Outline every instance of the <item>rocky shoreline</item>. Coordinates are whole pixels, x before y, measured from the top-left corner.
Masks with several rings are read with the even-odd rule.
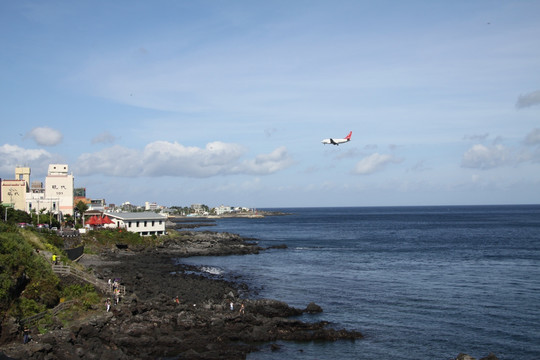
[[[227,281],[202,275],[196,267],[178,264],[172,259],[193,256],[213,256],[239,254],[256,254],[264,250],[252,239],[244,239],[235,234],[201,231],[181,231],[179,237],[168,239],[153,247],[111,247],[97,255],[85,255],[80,262],[99,279],[119,278],[128,291],[118,305],[112,307],[110,312],[105,312],[105,305],[101,305],[88,315],[82,314],[78,320],[73,319],[67,326],[54,317],[55,327],[45,334],[39,334],[38,328],[32,327],[33,340],[23,345],[19,325],[12,319],[1,324],[0,359],[111,359],[245,359],[248,353],[267,349],[276,353],[275,358],[284,358],[277,341],[281,340],[307,342],[312,341],[354,341],[362,338],[362,334],[356,330],[334,329],[326,321],[304,322],[297,319],[297,315],[323,312],[315,303],[307,304],[304,309],[298,309],[278,300],[268,299],[251,299],[249,289],[239,281]],[[458,354],[456,360],[475,360],[467,354]],[[498,360],[493,353],[479,360]],[[241,304],[246,308],[243,313],[239,311]],[[234,309],[229,308],[232,301]]]
[[[297,320],[295,316],[305,313],[315,313],[323,311],[316,303],[307,304],[305,309],[294,308],[278,300],[268,299],[250,299],[247,287],[241,283],[208,278],[192,267],[176,264],[172,258],[206,255],[255,254],[263,250],[252,240],[246,240],[235,234],[185,231],[180,233],[180,237],[168,240],[156,247],[124,248],[113,248],[96,255],[83,257],[82,264],[93,271],[101,279],[118,278],[126,287],[127,293],[118,306],[113,306],[111,312],[105,312],[105,306],[91,316],[64,327],[59,323],[56,329],[42,335],[34,335],[34,340],[24,346],[21,341],[3,346],[0,351],[15,359],[209,359],[245,359],[248,353],[267,347],[279,353],[278,340],[305,341],[332,341],[341,340],[352,341],[363,337],[360,332],[353,330],[333,329],[324,320],[311,323]],[[14,324],[7,324],[4,330],[20,339]],[[243,313],[239,311],[242,303],[246,309]],[[229,309],[232,301],[235,310]],[[177,295],[180,302],[174,301]]]

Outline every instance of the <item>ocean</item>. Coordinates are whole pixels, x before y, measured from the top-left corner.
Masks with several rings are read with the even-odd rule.
[[[323,314],[301,316],[304,321],[330,320],[332,327],[356,330],[364,333],[364,338],[354,341],[296,343],[279,341],[280,349],[273,352],[265,345],[260,352],[249,354],[249,360],[280,359],[453,359],[461,352],[480,358],[492,352],[500,359],[540,360],[540,205],[510,206],[367,207],[265,209],[290,213],[286,216],[271,216],[260,219],[230,218],[217,220],[215,227],[199,230],[226,231],[257,239],[262,247],[285,244],[288,248],[268,250],[256,255],[187,258],[181,262],[203,266],[210,273],[244,282],[252,289],[251,297],[279,299],[297,308],[304,308],[311,301],[323,307]]]

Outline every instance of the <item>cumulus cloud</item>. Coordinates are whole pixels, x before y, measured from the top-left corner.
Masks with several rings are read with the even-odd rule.
[[[14,145],[5,144],[0,147],[0,174],[14,174],[15,167],[19,165],[25,165],[32,166],[32,164],[41,165],[53,159],[50,153],[42,149],[27,149]]]
[[[357,163],[352,173],[362,175],[367,175],[378,171],[383,169],[387,165],[393,163],[400,163],[402,160],[395,157],[391,155],[385,154],[374,153],[364,158]]]
[[[292,162],[285,148],[279,148],[268,154],[259,155],[254,160],[240,161],[248,150],[237,144],[225,143],[217,141],[209,143],[203,148],[185,146],[175,142],[157,141],[149,144],[141,151],[118,146],[114,146],[95,153],[82,154],[79,158],[76,165],[77,173],[82,175],[101,174],[112,176],[138,177],[143,176],[153,177],[164,176],[190,177],[201,178],[219,175],[242,174],[254,174],[261,175],[270,174],[288,167]]]
[[[232,165],[247,151],[239,145],[220,142],[214,142],[207,144],[205,148],[191,147],[184,146],[175,142],[158,141],[148,144],[145,148],[142,155],[143,162],[141,165],[143,174],[147,176],[158,176],[162,175],[175,176],[200,177],[207,177],[227,173]]]
[[[112,144],[116,141],[116,137],[107,131],[106,131],[99,134],[92,139],[92,144],[102,143],[105,144]]]
[[[527,135],[525,139],[525,144],[528,145],[536,145],[540,144],[540,128],[535,128],[528,134]]]
[[[487,146],[479,144],[476,144],[464,153],[461,166],[466,168],[489,169],[505,165],[511,162],[513,156],[511,150],[500,144],[498,144],[491,146]]]
[[[58,144],[62,141],[63,137],[62,133],[60,131],[47,127],[35,127],[31,131],[27,133],[27,137],[32,138],[38,145],[45,146],[53,146]]]
[[[515,106],[518,108],[522,108],[529,107],[535,105],[539,105],[540,103],[540,90],[539,90],[532,92],[522,95],[519,96]]]
[[[238,166],[230,170],[233,173],[239,173],[260,175],[271,174],[289,167],[293,162],[287,151],[286,147],[283,146],[276,149],[269,154],[258,155],[254,160],[247,160],[243,162]]]

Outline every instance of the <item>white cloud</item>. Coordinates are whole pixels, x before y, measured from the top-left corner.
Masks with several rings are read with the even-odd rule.
[[[62,141],[63,137],[62,133],[60,131],[47,127],[35,127],[31,131],[27,133],[27,137],[32,138],[38,145],[45,146],[53,146],[58,144]]]
[[[289,166],[292,162],[285,147],[278,148],[269,154],[258,155],[254,160],[240,161],[241,157],[247,152],[245,148],[237,144],[218,142],[208,143],[205,148],[193,147],[187,147],[175,142],[157,141],[149,144],[141,151],[118,146],[114,146],[95,153],[82,154],[77,161],[76,172],[81,175],[102,174],[112,176],[136,177],[145,176],[151,177],[166,176],[203,178],[219,175],[240,174],[253,174],[264,175],[274,173]]]
[[[288,154],[286,147],[283,146],[276,149],[269,154],[258,155],[254,160],[247,160],[243,162],[238,166],[230,170],[233,173],[239,173],[261,175],[270,174],[284,169],[292,165],[293,161],[291,157]]]
[[[82,175],[102,174],[112,176],[126,176],[128,177],[140,175],[142,169],[140,165],[141,155],[138,151],[118,146],[114,146],[95,153],[87,153],[80,155],[75,165],[75,173]]]
[[[462,167],[469,168],[488,169],[506,165],[513,159],[512,151],[500,144],[498,144],[491,146],[485,146],[477,143],[464,153],[462,160]]]
[[[528,134],[527,135],[525,139],[525,144],[528,145],[536,145],[540,144],[540,128],[535,128]]]
[[[147,145],[143,151],[141,167],[143,175],[150,176],[158,176],[162,175],[196,177],[206,177],[228,173],[231,166],[247,151],[239,145],[220,142],[214,142],[207,144],[205,148],[191,147],[186,147],[175,142],[171,143],[164,141],[157,141]]]
[[[354,174],[367,175],[378,171],[383,169],[387,164],[394,163],[398,163],[402,161],[401,159],[398,159],[391,155],[385,154],[374,153],[362,159],[357,163],[353,172]]]
[[[92,144],[100,143],[107,144],[112,144],[116,141],[116,137],[107,131],[106,131],[99,134],[92,139]]]
[[[522,108],[529,107],[535,105],[540,105],[540,90],[536,90],[538,91],[531,92],[523,95],[520,95],[516,103],[516,107],[518,108]]]
[[[50,153],[42,149],[25,149],[15,145],[5,144],[0,147],[0,174],[14,174],[15,168],[16,166],[21,165],[32,166],[32,164],[41,165],[47,162],[53,158]]]

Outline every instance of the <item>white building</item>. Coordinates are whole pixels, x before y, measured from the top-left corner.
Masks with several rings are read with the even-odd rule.
[[[158,209],[158,206],[156,202],[151,202],[153,203],[147,202],[145,202],[145,210],[148,211],[154,211]]]
[[[130,213],[124,212],[120,213],[110,212],[104,212],[114,223],[106,226],[107,227],[113,227],[124,228],[128,231],[138,233],[142,236],[157,235],[165,235],[165,225],[167,218],[166,216],[153,212],[140,212]]]
[[[74,189],[74,179],[73,174],[68,174],[68,165],[64,164],[50,164],[48,170],[48,174],[45,181],[45,199],[58,199],[58,210],[64,215],[73,215]]]
[[[215,208],[215,211],[217,215],[223,215],[221,214],[231,213],[234,211],[232,207],[228,206],[221,205],[221,206]]]
[[[25,195],[25,211],[31,213],[34,211],[39,214],[41,211],[65,215],[73,215],[74,187],[74,178],[72,174],[68,174],[68,165],[62,164],[50,164],[45,182],[45,188],[40,181],[34,181],[29,191]],[[30,171],[26,172],[25,168],[18,168],[19,174],[28,174],[28,182]]]

